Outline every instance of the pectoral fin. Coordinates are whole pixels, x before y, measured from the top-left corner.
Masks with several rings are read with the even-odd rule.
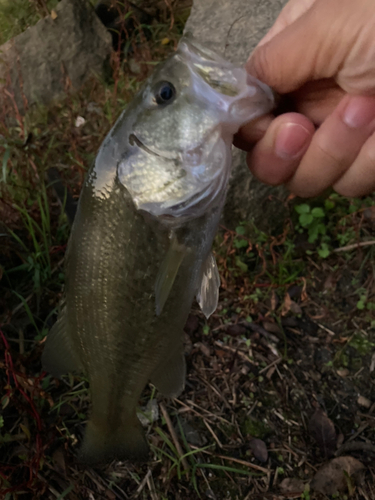
[[[220,278],[215,258],[211,251],[203,265],[202,280],[196,298],[202,311],[207,319],[215,310],[218,303],[220,282]]]
[[[177,349],[172,352],[172,354],[163,359],[150,378],[150,380],[163,395],[167,397],[177,397],[183,390],[185,385],[186,369],[185,357],[184,356],[182,343]]]
[[[178,271],[187,249],[184,245],[179,244],[175,235],[173,235],[171,239],[171,243],[167,253],[162,263],[157,276],[155,286],[155,291],[156,313],[159,317],[162,311],[166,301],[169,295]]]
[[[82,372],[83,370],[81,363],[75,351],[67,332],[66,325],[66,308],[64,307],[61,311],[56,322],[47,336],[47,338],[42,356],[42,363],[43,369],[49,372],[54,376],[59,378],[66,373],[71,372]]]

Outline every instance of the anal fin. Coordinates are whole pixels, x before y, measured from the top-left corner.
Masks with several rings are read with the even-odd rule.
[[[66,325],[66,309],[65,307],[61,310],[56,322],[47,336],[42,357],[42,368],[58,378],[69,372],[82,372],[83,370],[77,353],[75,353],[72,343],[68,335]]]
[[[152,374],[150,378],[151,383],[166,397],[178,397],[183,390],[185,385],[186,369],[186,365],[182,343],[181,345],[168,356],[164,358],[156,369]]]
[[[215,311],[218,303],[219,296],[220,278],[216,262],[217,261],[211,251],[203,265],[202,272],[202,278],[200,287],[196,296],[197,301],[202,311],[207,319]]]

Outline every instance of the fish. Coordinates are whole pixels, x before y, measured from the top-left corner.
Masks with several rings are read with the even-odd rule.
[[[149,445],[136,414],[137,405],[145,386],[150,382],[166,397],[177,397],[184,389],[186,370],[183,346],[183,329],[195,297],[207,319],[215,311],[218,302],[220,279],[214,255],[211,250],[222,212],[230,175],[232,140],[240,126],[270,111],[274,104],[273,93],[269,87],[247,74],[244,68],[235,66],[188,35],[181,38],[176,51],[158,66],[119,118],[104,140],[84,183],[68,243],[65,261],[65,288],[57,320],[47,336],[42,357],[43,368],[57,378],[70,372],[83,372],[90,382],[91,410],[78,458],[84,463],[104,463],[114,459],[147,460]]]

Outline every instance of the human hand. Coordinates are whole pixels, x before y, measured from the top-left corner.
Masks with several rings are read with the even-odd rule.
[[[235,145],[249,151],[247,160],[250,170],[263,182],[274,185],[285,183],[292,192],[303,197],[315,196],[331,186],[339,193],[348,196],[360,196],[375,190],[375,12],[373,0],[290,0],[269,32],[252,54],[247,64],[248,71],[282,95],[281,102],[287,98],[290,112],[274,117],[270,116],[264,117],[242,128],[235,140]],[[251,145],[255,142],[255,146],[251,151]]]

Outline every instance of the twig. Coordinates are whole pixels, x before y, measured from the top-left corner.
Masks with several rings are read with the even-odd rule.
[[[213,430],[206,420],[204,419],[203,421],[209,431],[220,448],[223,448],[223,446],[216,434],[215,434]]]
[[[279,357],[261,370],[260,369],[259,374],[263,374],[262,373],[269,370],[269,368],[278,364],[282,361],[283,358],[281,357]]]
[[[185,457],[183,456],[184,454],[180,444],[176,433],[171,421],[168,413],[163,403],[160,403],[160,408],[167,425],[169,431],[172,438],[173,442],[180,457],[184,470],[188,475],[189,471],[189,466],[187,461]]]
[[[368,423],[364,423],[359,427],[358,431],[353,434],[353,435],[348,438],[347,442],[351,442],[352,441],[360,435],[369,425]]]
[[[323,325],[319,323],[316,323],[319,327],[320,328],[322,329],[330,335],[334,336],[335,334],[335,332],[329,329]]]
[[[243,352],[239,349],[236,349],[226,345],[223,342],[219,341],[214,341],[214,344],[225,350],[227,350],[234,353],[239,356],[246,361],[246,362],[251,363],[251,359]]]
[[[273,409],[273,413],[288,425],[294,425],[299,427],[302,425],[292,420],[289,420],[287,419],[275,409]]]
[[[156,493],[155,485],[154,484],[152,474],[150,474],[147,478],[147,484],[150,491],[151,499],[154,500],[158,500]]]
[[[258,471],[267,474],[269,471],[269,469],[251,463],[243,460],[214,453],[210,452],[207,450],[201,450],[202,453],[222,459],[228,461],[240,464]],[[192,449],[196,450],[200,449],[199,447],[194,445],[190,445]]]
[[[360,247],[370,246],[375,244],[375,240],[370,240],[372,241],[365,241],[353,244],[352,244],[342,247],[332,250],[336,253],[340,252],[349,251],[357,248]]]
[[[12,311],[12,316],[17,312],[24,306],[24,302],[22,302],[16,306]],[[24,300],[27,304],[30,301],[34,294],[34,292],[33,292],[25,299]]]
[[[221,421],[227,425],[230,425],[230,422],[217,414],[215,414],[211,412],[206,409],[201,407],[195,403],[191,400],[187,400],[187,403],[192,406],[189,406],[183,402],[176,398],[175,401],[177,402],[188,410],[195,414],[201,418],[203,418],[201,414],[190,407],[193,406],[197,408],[207,414],[211,416],[212,418],[217,419]]]
[[[151,474],[151,469],[149,469],[147,473],[138,487],[136,492],[134,498],[138,498],[138,497],[145,487],[148,481]]]
[[[366,451],[375,454],[375,445],[368,443],[356,441],[352,442],[348,442],[344,444],[336,451],[335,456],[338,456],[343,454],[344,453],[355,451]]]

